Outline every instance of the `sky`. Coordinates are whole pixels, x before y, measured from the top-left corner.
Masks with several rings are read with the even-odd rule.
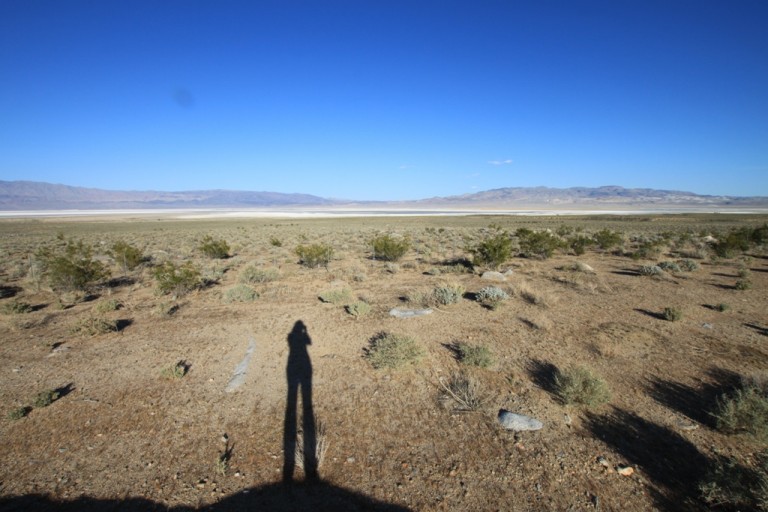
[[[538,186],[561,187],[614,185],[742,196],[768,195],[768,8],[766,0],[504,0],[494,1],[304,0],[161,0],[1,0],[0,5],[0,180],[29,180],[117,190],[180,190],[229,189],[313,194],[333,199],[400,200],[464,194],[496,188]]]

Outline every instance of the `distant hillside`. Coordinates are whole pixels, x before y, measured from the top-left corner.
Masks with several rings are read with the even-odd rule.
[[[300,205],[315,206],[336,204],[331,200],[307,194],[285,194],[281,193],[219,190],[167,192],[151,191],[115,191],[27,181],[0,181],[0,210],[115,209],[172,208],[255,207],[260,207]]]
[[[582,206],[747,206],[768,206],[768,197],[741,197],[700,195],[689,192],[650,189],[644,188],[629,189],[617,186],[605,186],[596,188],[575,187],[568,188],[527,187],[503,188],[456,196],[431,198],[419,201],[422,205],[504,206],[515,205]]]
[[[154,191],[113,191],[28,181],[0,181],[0,210],[52,210],[202,208],[310,207],[356,205],[360,206],[429,208],[478,208],[483,207],[509,209],[530,206],[542,206],[550,208],[589,207],[753,207],[768,208],[768,197],[739,197],[698,195],[690,192],[646,189],[629,189],[617,186],[564,188],[530,187],[503,188],[468,194],[403,202],[339,201],[306,194],[220,190],[166,192]]]

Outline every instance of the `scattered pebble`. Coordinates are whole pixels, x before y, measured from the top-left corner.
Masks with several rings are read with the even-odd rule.
[[[634,468],[630,466],[622,465],[618,465],[616,469],[616,470],[619,475],[626,476],[631,476],[634,472]]]
[[[599,456],[597,459],[597,462],[602,466],[607,468],[609,465],[608,461],[603,456]]]

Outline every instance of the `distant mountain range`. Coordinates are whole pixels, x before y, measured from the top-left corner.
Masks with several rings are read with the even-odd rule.
[[[0,181],[0,210],[54,210],[204,208],[320,207],[358,205],[399,208],[493,208],[516,209],[521,207],[540,206],[550,208],[615,207],[768,207],[768,197],[741,197],[700,195],[688,192],[650,189],[631,189],[615,186],[592,188],[579,187],[571,188],[525,187],[503,188],[456,196],[438,197],[413,201],[387,202],[339,201],[306,194],[289,194],[270,192],[215,190],[168,192],[152,191],[114,191],[29,181]]]

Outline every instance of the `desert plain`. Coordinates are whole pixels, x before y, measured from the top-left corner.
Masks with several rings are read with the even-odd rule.
[[[719,256],[715,247],[732,231],[764,227],[768,215],[643,213],[634,215],[377,217],[320,219],[119,217],[0,219],[0,441],[0,510],[702,510],[719,503],[711,487],[719,468],[732,467],[759,483],[766,440],[760,431],[722,429],[718,408],[748,382],[768,382],[768,254],[760,244]],[[108,274],[80,288],[53,283],[41,258],[80,242]],[[570,369],[587,369],[609,393],[595,404],[568,403],[558,386]],[[398,367],[377,367],[371,355],[377,341],[388,334],[412,340],[421,356]],[[197,286],[162,291],[156,272],[167,263],[199,272]],[[512,254],[497,266],[479,262],[472,250],[500,233],[511,239]],[[496,418],[501,409],[541,420],[541,430],[516,432],[503,429]],[[520,228],[561,242],[550,254],[524,254]],[[408,244],[403,257],[386,262],[372,252],[372,241],[385,235]],[[296,247],[330,246],[330,261],[313,268],[301,263]],[[590,244],[578,255],[568,241],[580,236],[589,239],[602,231],[621,239],[606,249]],[[118,241],[140,250],[141,262],[129,270],[112,251]],[[306,445],[316,449],[317,475],[308,482],[299,460]],[[458,377],[471,384],[472,404],[457,400],[450,386]],[[200,250],[205,241],[226,241],[226,257],[209,257]],[[431,301],[437,287],[461,291],[455,303]],[[508,298],[491,303],[478,300],[482,289],[496,287]],[[481,365],[462,358],[461,346],[482,351]],[[431,315],[395,318],[390,311],[428,309]],[[760,505],[758,493],[729,506],[735,509]],[[313,421],[306,421],[310,393]]]

